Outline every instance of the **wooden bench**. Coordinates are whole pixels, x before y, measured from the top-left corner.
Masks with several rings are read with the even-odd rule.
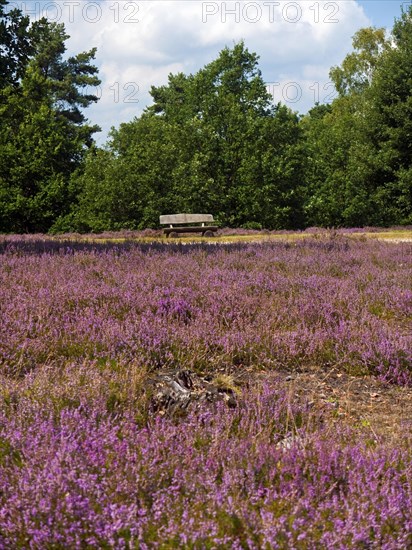
[[[208,237],[213,236],[218,229],[217,225],[211,225],[214,221],[212,214],[174,214],[172,215],[160,215],[160,225],[167,225],[170,227],[164,228],[164,232],[167,238],[168,236],[174,237],[181,233],[200,233],[204,236]]]

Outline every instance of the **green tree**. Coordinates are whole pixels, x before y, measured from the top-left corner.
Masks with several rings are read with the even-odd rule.
[[[72,184],[79,196],[70,215],[61,221],[56,229],[65,230],[94,231],[126,229],[140,229],[157,226],[159,212],[175,210],[171,178],[177,162],[174,127],[155,117],[142,117],[129,123],[123,123],[118,130],[112,130],[109,142],[104,149],[92,149],[87,156],[84,168],[76,173],[72,179]]]
[[[375,208],[383,213],[382,222],[386,224],[400,223],[405,224],[412,224],[412,30],[412,6],[409,6],[395,22],[392,32],[391,47],[386,49],[382,56],[370,89],[370,106],[367,112],[369,136],[372,146],[375,167],[374,178],[376,184],[373,197]]]
[[[23,16],[20,10],[16,9],[11,10],[7,10],[8,0],[0,0],[0,90],[9,85],[16,85],[23,74],[28,61],[34,50],[30,29],[30,20],[28,16]]]
[[[391,35],[386,37],[383,29],[363,29],[354,36],[354,51],[347,56],[340,67],[333,67],[330,74],[340,95],[328,111],[319,116],[319,110],[309,113],[302,121],[307,143],[309,161],[307,176],[310,197],[305,205],[310,222],[319,225],[383,225],[412,223],[412,94],[412,10],[410,6],[395,23]]]
[[[268,227],[300,227],[304,224],[302,190],[304,158],[298,116],[285,107],[272,105],[258,66],[258,58],[242,42],[231,48],[224,48],[217,58],[193,75],[169,75],[168,84],[150,89],[154,102],[141,116],[113,131],[105,152],[86,163],[86,170],[78,179],[78,188],[82,190],[78,205],[78,216],[70,216],[74,228],[97,230],[130,227],[139,228],[157,226],[159,214],[180,211],[213,213],[221,223],[236,226],[253,223]]]
[[[100,83],[96,69],[91,62],[95,54],[95,49],[64,60],[66,35],[63,25],[54,24],[42,19],[29,25],[27,19],[17,10],[6,14],[3,0],[1,15],[2,57],[0,81],[4,84],[1,89],[0,118],[0,231],[28,232],[49,230],[58,217],[67,213],[73,198],[69,185],[70,175],[81,163],[86,150],[93,143],[92,136],[99,127],[88,125],[81,110],[98,99],[94,96],[83,92],[89,86],[95,86]],[[18,57],[14,51],[20,51],[20,45],[25,54]]]
[[[377,212],[373,199],[375,185],[375,157],[370,135],[370,118],[369,113],[372,102],[371,90],[382,59],[390,45],[383,29],[366,28],[356,32],[353,41],[354,51],[346,56],[341,66],[332,68],[330,74],[339,95],[328,108],[324,106],[318,106],[311,110],[301,121],[306,136],[308,156],[306,213],[309,224],[324,226],[359,226],[382,223],[381,213]]]
[[[332,67],[329,74],[340,96],[356,93],[358,94],[363,92],[371,85],[374,74],[382,55],[390,46],[384,28],[375,28],[370,27],[361,29],[353,35],[352,45],[355,50],[346,56],[341,66]]]
[[[178,144],[180,159],[174,193],[181,197],[181,207],[190,210],[209,210],[214,212],[220,221],[233,226],[254,222],[270,227],[293,226],[301,216],[297,189],[301,184],[301,171],[296,162],[298,149],[294,149],[289,162],[285,158],[297,144],[299,131],[296,116],[284,107],[272,105],[258,66],[258,56],[248,51],[242,41],[231,48],[224,48],[218,57],[193,76],[169,75],[169,85],[152,89],[154,105],[148,109],[148,113],[162,116],[168,122],[173,121],[179,125]]]

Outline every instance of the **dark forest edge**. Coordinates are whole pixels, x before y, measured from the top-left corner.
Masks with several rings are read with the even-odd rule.
[[[152,103],[141,116],[112,129],[106,146],[97,148],[92,136],[99,128],[89,124],[82,111],[98,99],[84,91],[100,82],[93,61],[96,49],[65,59],[65,26],[42,20],[33,23],[18,10],[7,11],[7,0],[0,0],[0,233],[95,232],[157,228],[160,213],[185,212],[212,212],[220,225],[247,229],[292,230],[313,227],[351,227],[405,225],[412,224],[412,106],[410,84],[412,77],[412,5],[405,9],[388,36],[383,29],[363,28],[353,37],[353,50],[338,67],[333,67],[329,73],[339,95],[330,105],[317,105],[303,116],[284,106],[273,104],[258,66],[258,55],[249,51],[243,42],[222,50],[217,58],[195,74],[170,74],[167,85],[151,88]]]

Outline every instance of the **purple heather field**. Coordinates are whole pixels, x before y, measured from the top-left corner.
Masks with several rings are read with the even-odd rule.
[[[0,549],[175,549],[294,549],[412,549],[412,428],[406,423],[403,440],[396,443],[368,439],[360,427],[325,422],[308,401],[297,400],[275,376],[279,372],[334,371],[360,377],[370,375],[394,386],[412,387],[412,243],[387,243],[344,234],[316,235],[292,242],[233,243],[197,242],[91,242],[40,237],[1,237],[0,247]],[[180,417],[151,413],[149,380],[156,372],[181,368],[212,377],[248,381],[236,385],[237,407],[229,408],[222,402],[194,407]]]

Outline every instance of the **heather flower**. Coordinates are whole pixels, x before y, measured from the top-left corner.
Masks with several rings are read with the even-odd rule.
[[[411,385],[411,309],[410,248],[404,245],[347,239],[339,233],[331,240],[318,235],[296,243],[224,244],[104,243],[8,237],[1,240],[0,287],[0,548],[388,548],[411,548],[412,475],[410,447],[363,443],[357,430],[324,427],[306,403],[296,400],[273,375],[269,383],[244,387],[233,410],[220,403],[192,408],[183,419],[149,415],[147,373],[164,368],[186,368],[212,376],[225,372],[254,375],[263,371],[318,369],[326,373],[333,369],[357,375],[372,374],[394,384]]]

